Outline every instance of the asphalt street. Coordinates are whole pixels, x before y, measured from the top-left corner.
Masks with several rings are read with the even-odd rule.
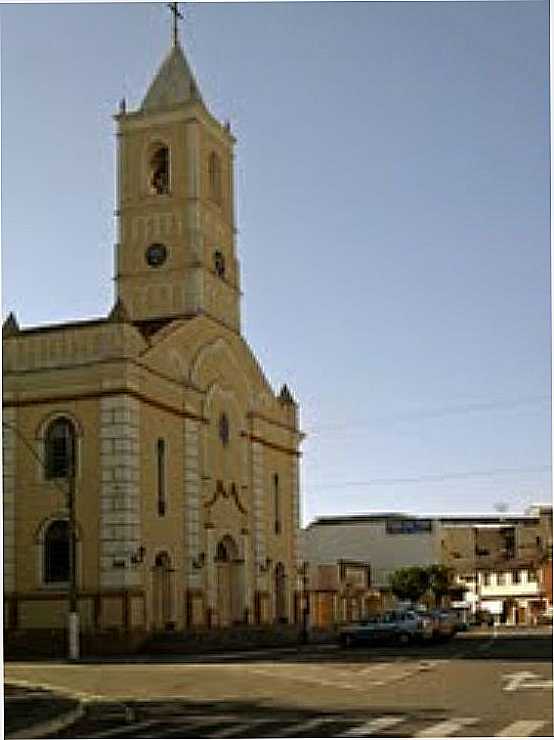
[[[41,737],[201,738],[254,737],[552,737],[552,634],[547,631],[490,632],[461,634],[446,644],[401,647],[383,646],[343,649],[333,646],[316,646],[295,650],[272,650],[249,653],[164,658],[143,656],[132,661],[85,663],[7,663],[4,680],[67,693],[85,700],[86,713],[69,727]]]

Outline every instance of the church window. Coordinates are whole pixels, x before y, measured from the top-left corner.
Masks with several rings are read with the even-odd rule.
[[[72,468],[76,467],[76,455],[75,432],[74,427],[71,421],[65,418],[58,418],[50,424],[46,431],[45,440],[45,477],[48,479],[68,477]]]
[[[220,203],[222,194],[221,189],[221,163],[218,156],[214,151],[210,155],[208,164],[210,196],[214,201]]]
[[[219,436],[220,440],[224,446],[227,446],[229,442],[229,423],[227,415],[224,413],[222,413],[219,420]]]
[[[169,150],[166,146],[162,145],[156,148],[150,160],[149,173],[149,184],[152,194],[161,195],[169,193]]]
[[[157,442],[157,471],[158,495],[157,499],[158,513],[159,516],[164,516],[166,509],[166,488],[165,465],[165,456],[166,449],[165,444],[165,440],[160,438]]]
[[[281,525],[280,502],[279,477],[276,472],[273,477],[274,509],[274,528],[275,534],[281,534]]]
[[[67,520],[56,520],[49,525],[44,538],[44,583],[68,583],[70,571],[70,547],[69,526]]]
[[[223,562],[229,562],[230,558],[227,548],[224,542],[220,541],[217,546],[216,553],[216,561]]]
[[[214,268],[216,273],[222,280],[225,276],[225,260],[224,256],[221,251],[218,250],[214,252]]]

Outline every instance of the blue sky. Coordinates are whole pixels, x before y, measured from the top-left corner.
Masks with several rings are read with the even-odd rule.
[[[550,346],[548,5],[538,0],[518,2],[220,3],[185,4],[181,38],[205,100],[218,119],[230,118],[236,138],[237,244],[243,272],[243,330],[275,388],[286,381],[300,401],[305,440],[302,478],[304,521],[318,515],[380,510],[443,512],[491,511],[502,501],[513,511],[550,498]],[[122,95],[131,109],[137,106],[170,44],[170,19],[165,4],[2,5],[2,241],[3,311],[15,310],[22,326],[105,315],[113,302],[114,178],[113,114]]]

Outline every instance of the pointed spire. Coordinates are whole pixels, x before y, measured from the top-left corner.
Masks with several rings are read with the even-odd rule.
[[[203,102],[199,90],[179,42],[177,42],[171,49],[159,69],[144,98],[141,107],[142,111],[154,111],[166,109],[193,99]]]
[[[2,334],[3,338],[6,338],[18,335],[20,330],[20,328],[14,313],[10,312],[3,324],[2,330]]]
[[[297,405],[287,385],[283,383],[279,396],[279,398],[282,403],[286,403],[295,406]]]
[[[118,298],[116,302],[110,312],[108,316],[108,321],[115,323],[130,323],[130,317],[126,307],[122,299]]]

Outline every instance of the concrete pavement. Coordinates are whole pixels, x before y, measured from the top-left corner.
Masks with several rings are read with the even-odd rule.
[[[517,693],[505,693],[506,681],[517,672],[537,676],[526,685],[544,685],[551,679],[551,639],[548,633],[515,636],[488,629],[484,634],[466,633],[445,645],[406,648],[388,647],[357,650],[322,649],[263,651],[202,657],[133,663],[104,663],[79,665],[64,663],[6,664],[6,681],[26,681],[58,693],[73,692],[72,697],[100,717],[108,706],[115,722],[126,722],[129,710],[134,717],[137,706],[144,707],[166,706],[170,702],[179,707],[183,716],[206,702],[217,711],[229,705],[246,707],[248,701],[268,713],[313,713],[304,721],[320,722],[322,711],[338,713],[352,718],[362,712],[372,722],[397,712],[401,712],[404,723],[428,722],[417,731],[424,732],[438,724],[473,717],[475,726],[464,727],[469,736],[485,727],[491,736],[497,733],[499,718],[513,729],[524,728],[531,736],[533,728],[550,729],[549,691],[526,689],[525,678],[518,685]],[[168,728],[160,728],[160,737],[173,736]],[[148,713],[147,722],[162,721]]]

